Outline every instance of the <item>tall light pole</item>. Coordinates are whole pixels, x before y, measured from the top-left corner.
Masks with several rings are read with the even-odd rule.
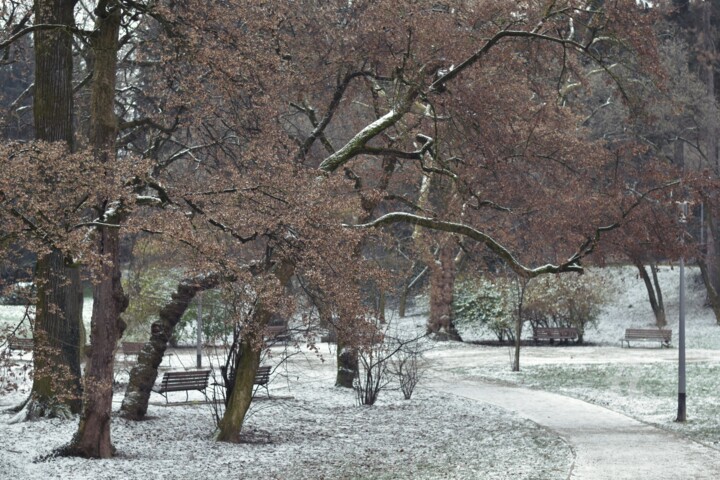
[[[684,251],[680,259],[679,305],[678,346],[679,359],[678,378],[678,406],[676,422],[686,422],[686,373],[685,350],[685,272]],[[687,220],[688,206],[687,202],[681,202],[681,214],[680,218],[682,239],[681,242],[684,248],[684,226]]]

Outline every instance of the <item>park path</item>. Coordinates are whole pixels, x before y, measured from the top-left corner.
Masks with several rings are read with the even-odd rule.
[[[431,388],[497,406],[526,418],[557,433],[572,447],[575,457],[573,464],[569,467],[568,478],[580,480],[616,480],[620,479],[685,480],[720,479],[720,452],[710,448],[604,408],[577,399],[542,391],[471,380],[459,380],[455,377],[444,377],[438,375],[433,377]]]

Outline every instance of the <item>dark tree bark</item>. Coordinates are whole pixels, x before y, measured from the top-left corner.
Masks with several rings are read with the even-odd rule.
[[[429,269],[428,267],[424,267],[419,274],[409,280],[408,279],[408,283],[404,285],[400,297],[398,310],[398,314],[400,318],[404,318],[406,316],[407,300],[409,294],[411,290],[422,278],[426,274]],[[411,272],[414,272],[415,262],[411,268]]]
[[[454,316],[452,308],[456,271],[454,243],[449,242],[440,248],[437,261],[430,268],[430,282],[431,286],[430,297],[430,315],[428,321],[427,332],[435,334],[435,339],[461,341],[462,340],[454,325]]]
[[[170,301],[159,311],[159,319],[152,324],[150,338],[138,356],[138,361],[131,371],[128,386],[120,409],[122,417],[131,420],[139,420],[143,419],[147,411],[151,391],[158,374],[158,368],[161,363],[169,341],[173,334],[175,327],[180,320],[197,293],[217,286],[219,282],[219,276],[215,274],[185,279],[180,282]]]
[[[36,277],[38,281],[37,317],[34,327],[34,364],[35,370],[31,395],[26,407],[28,419],[44,416],[55,417],[66,417],[80,412],[81,408],[80,368],[82,296],[79,268],[65,268],[66,257],[57,249],[38,260]]]
[[[656,263],[652,262],[650,264],[652,278],[648,273],[645,264],[638,258],[631,255],[631,260],[636,267],[646,287],[650,304],[654,314],[658,328],[661,328],[667,325],[667,323],[662,294],[657,275],[658,268]]]
[[[112,385],[114,366],[114,352],[125,326],[120,316],[129,303],[122,289],[119,256],[119,229],[112,226],[120,224],[123,218],[123,207],[116,199],[98,198],[95,207],[106,226],[99,226],[95,234],[96,251],[102,258],[96,273],[98,278],[93,288],[93,307],[91,329],[92,350],[84,376],[83,408],[78,429],[70,445],[64,449],[64,454],[95,458],[109,458],[115,453],[111,440],[111,423]],[[96,11],[96,30],[91,42],[95,60],[91,100],[91,131],[90,140],[97,163],[110,164],[115,161],[116,151],[117,122],[114,110],[118,41],[121,18],[121,6],[116,0],[99,1]],[[113,185],[112,168],[107,168],[108,183]]]
[[[337,365],[337,372],[335,385],[338,387],[349,388],[353,388],[354,379],[355,379],[358,373],[359,366],[358,361],[358,349],[352,346],[347,346],[342,340],[340,336],[338,336],[336,355]]]
[[[711,202],[706,200],[704,203],[704,221],[707,227],[707,234],[704,255],[698,256],[698,262],[707,294],[707,301],[710,305],[714,313],[716,319],[716,323],[720,325],[720,291],[717,284],[718,278],[717,274],[718,254],[720,247],[719,237],[717,234],[717,224]]]
[[[35,375],[29,401],[25,405],[28,419],[44,416],[54,417],[80,413],[81,406],[80,365],[81,348],[84,342],[82,323],[82,288],[79,271],[65,254],[56,248],[51,248],[50,252],[39,257],[35,276],[38,296],[34,329],[35,349],[34,353]],[[34,33],[35,79],[33,108],[35,136],[37,140],[65,143],[70,151],[73,147],[73,102],[72,79],[73,72],[72,39],[68,33],[58,30],[39,30]],[[38,0],[35,4],[35,22],[41,24],[74,25],[74,7],[77,0]]]

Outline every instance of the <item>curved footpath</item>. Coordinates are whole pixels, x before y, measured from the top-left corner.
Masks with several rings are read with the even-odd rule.
[[[445,382],[436,377],[431,388],[475,400],[495,405],[518,414],[552,430],[561,436],[574,450],[575,460],[568,473],[568,478],[582,480],[609,480],[626,479],[679,480],[720,479],[720,452],[710,448],[604,408],[576,399],[542,391],[475,381]]]

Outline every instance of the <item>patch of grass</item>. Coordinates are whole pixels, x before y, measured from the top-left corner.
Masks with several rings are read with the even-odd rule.
[[[561,364],[524,367],[520,373],[512,373],[491,368],[476,369],[473,373],[482,377],[545,390],[577,398],[606,407],[642,421],[688,436],[698,441],[712,445],[720,445],[720,403],[716,400],[720,387],[720,365],[687,364],[687,405],[689,422],[680,425],[674,421],[677,410],[677,365],[669,363],[653,363],[649,364],[595,364],[587,365]]]

